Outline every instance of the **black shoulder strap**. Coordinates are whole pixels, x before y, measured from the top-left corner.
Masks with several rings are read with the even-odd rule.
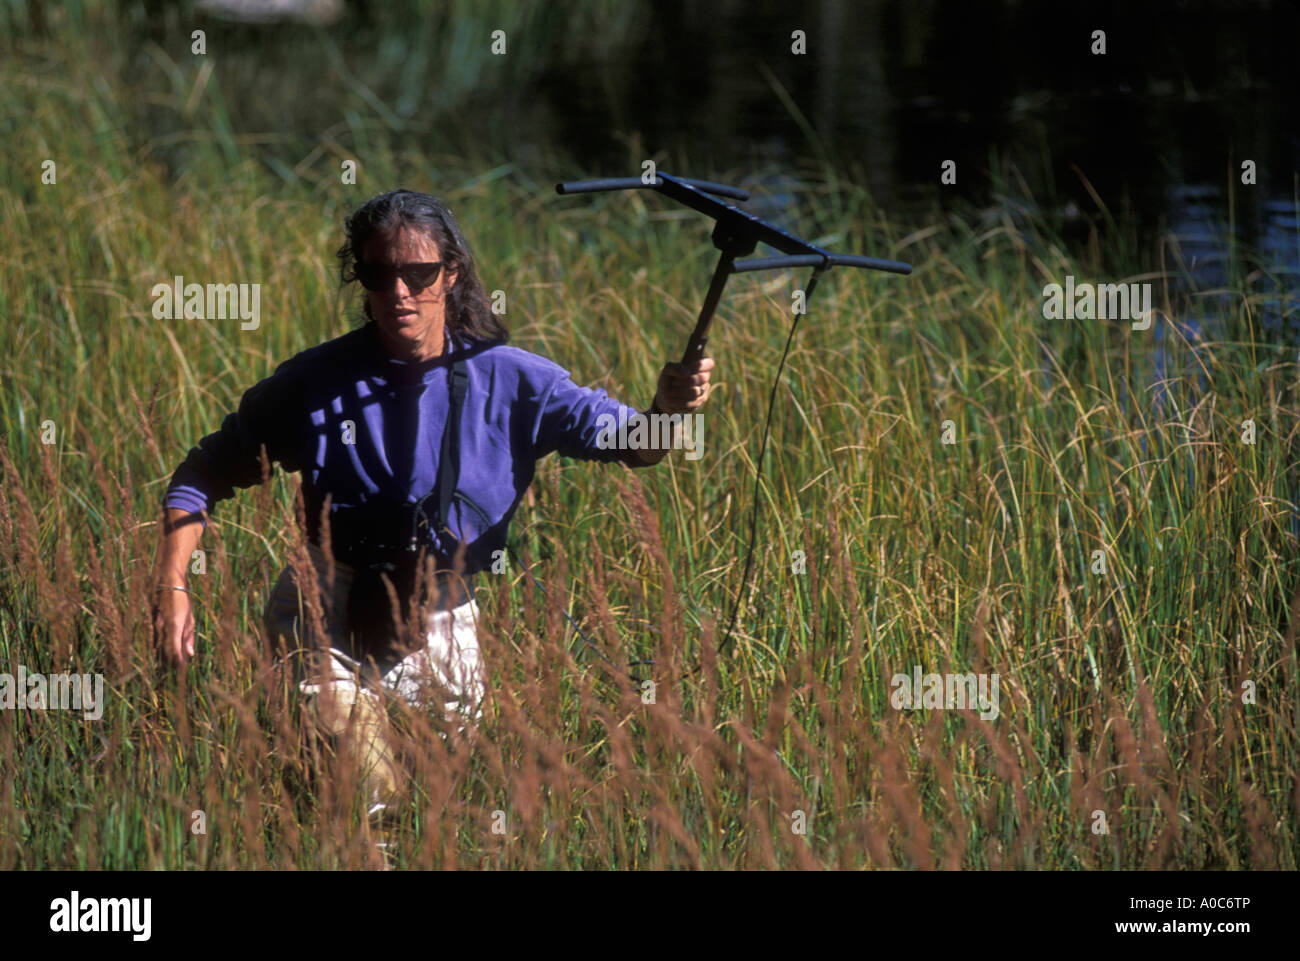
[[[450,388],[450,399],[446,423],[443,434],[439,459],[437,486],[439,493],[438,524],[440,528],[449,526],[450,510],[459,479],[460,426],[462,409],[468,385],[468,375],[466,362],[462,357],[452,365],[449,376]]]
[[[467,494],[458,490],[460,471],[460,441],[464,402],[469,383],[468,368],[465,358],[461,357],[452,364],[449,373],[449,402],[447,419],[442,438],[435,488],[430,490],[416,506],[417,513],[424,516],[436,543],[441,540],[444,531],[450,535],[454,543],[459,543],[460,535],[450,527],[450,514],[453,501],[473,511],[487,528],[492,525],[483,509]],[[438,499],[437,518],[430,519],[424,511],[423,504],[432,497],[436,490]],[[413,527],[411,544],[414,551],[416,540]]]

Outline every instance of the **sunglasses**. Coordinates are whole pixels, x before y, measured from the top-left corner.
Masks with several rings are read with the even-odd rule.
[[[356,276],[365,288],[372,291],[386,291],[392,289],[399,275],[411,293],[418,293],[436,282],[443,266],[441,262],[411,263],[399,266],[357,262],[356,267]]]

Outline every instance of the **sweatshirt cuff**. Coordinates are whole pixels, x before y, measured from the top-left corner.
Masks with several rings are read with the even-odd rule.
[[[179,486],[169,490],[164,497],[162,506],[164,510],[172,508],[177,508],[198,516],[204,529],[208,526],[205,514],[208,510],[208,502],[206,496],[196,488],[185,486]]]

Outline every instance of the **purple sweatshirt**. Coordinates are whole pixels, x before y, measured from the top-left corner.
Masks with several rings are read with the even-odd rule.
[[[410,505],[436,486],[442,438],[450,399],[449,370],[458,356],[466,358],[468,385],[461,411],[458,490],[472,498],[487,518],[456,503],[448,523],[468,545],[478,541],[479,568],[492,549],[503,546],[509,521],[534,475],[536,461],[553,451],[569,457],[610,462],[625,459],[627,453],[597,446],[603,414],[624,420],[637,412],[611,399],[604,390],[578,387],[563,368],[540,356],[505,344],[481,345],[449,339],[449,353],[430,361],[408,364],[388,357],[372,321],[361,328],[299,353],[279,365],[272,375],[249,388],[218,430],[202,439],[175,472],[163,499],[163,507],[211,513],[215,503],[262,481],[259,450],[265,444],[269,460],[287,471],[301,471],[308,536],[316,542],[324,495],[331,494],[331,526],[342,508],[355,508],[381,497]],[[437,494],[426,503],[436,511]]]

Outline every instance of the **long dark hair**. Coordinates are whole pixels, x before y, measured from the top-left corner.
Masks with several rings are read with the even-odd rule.
[[[491,311],[486,291],[477,273],[472,253],[450,208],[441,200],[430,195],[403,189],[399,189],[373,197],[351,214],[345,222],[346,240],[336,253],[340,264],[341,283],[345,285],[357,280],[356,264],[369,239],[377,232],[407,227],[420,230],[431,236],[437,244],[445,270],[456,270],[456,280],[447,294],[447,324],[450,332],[460,338],[475,341],[508,341],[508,331],[497,315]],[[372,321],[368,298],[363,309],[367,319]]]

